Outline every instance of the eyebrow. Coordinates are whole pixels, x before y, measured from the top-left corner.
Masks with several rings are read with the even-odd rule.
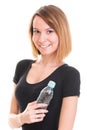
[[[54,29],[50,27],[51,28],[47,28],[44,30],[49,30],[50,29],[54,30]],[[40,30],[41,29],[35,28],[33,26],[33,30],[34,29]]]

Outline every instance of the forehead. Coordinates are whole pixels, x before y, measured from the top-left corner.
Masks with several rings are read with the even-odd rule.
[[[39,16],[35,16],[33,20],[33,27],[36,28],[46,27],[49,28],[50,26]]]

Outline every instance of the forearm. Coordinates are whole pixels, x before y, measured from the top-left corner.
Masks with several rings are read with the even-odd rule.
[[[21,119],[21,115],[23,114],[19,113],[21,114],[10,114],[8,118],[8,122],[10,127],[14,129],[14,128],[18,128],[22,126],[23,124]]]
[[[73,130],[74,123],[76,115],[77,108],[78,98],[77,96],[70,96],[72,97],[67,97],[63,99],[63,101],[60,115],[59,126],[58,130]]]

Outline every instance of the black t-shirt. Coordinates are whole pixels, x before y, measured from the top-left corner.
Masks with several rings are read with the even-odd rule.
[[[25,109],[28,103],[36,100],[41,90],[48,84],[49,80],[52,80],[56,82],[56,85],[54,89],[54,95],[52,100],[51,101],[50,105],[48,107],[48,111],[49,111],[46,116],[42,122],[29,124],[25,124],[22,126],[22,130],[58,130],[58,126],[60,113],[61,108],[62,100],[64,97],[73,96],[79,96],[80,94],[80,74],[78,70],[77,69],[66,64],[63,65],[58,68],[50,75],[42,81],[38,83],[33,84],[27,83],[26,78],[28,72],[31,67],[33,62],[36,62],[32,60],[23,60],[19,62],[18,63],[16,67],[15,74],[13,80],[17,85],[15,92],[15,95],[17,99],[19,106],[21,112],[23,112]]]

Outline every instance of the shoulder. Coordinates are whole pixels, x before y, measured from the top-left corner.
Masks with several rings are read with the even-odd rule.
[[[24,73],[31,64],[32,64],[33,60],[29,59],[25,59],[21,60],[17,63],[16,70],[18,73]]]
[[[31,67],[31,65],[34,61],[35,60],[25,59],[23,60],[21,60],[17,63],[14,76],[13,80],[16,84],[18,82],[21,77],[27,70],[30,65]]]
[[[62,77],[63,79],[63,77],[66,78],[69,76],[71,77],[72,75],[76,75],[80,76],[80,73],[78,69],[65,63],[65,64],[61,66],[61,67],[57,69],[58,71],[55,71],[59,73],[60,72],[60,74]],[[60,70],[60,71],[59,71],[59,70]]]
[[[24,60],[20,60],[17,64],[17,66],[22,66],[20,67],[28,66],[31,62],[32,64],[33,60],[27,59],[22,59]]]
[[[35,60],[28,59],[25,59],[21,60],[17,63],[16,68],[17,69],[24,70],[28,68],[28,66],[30,66],[34,61]]]
[[[81,83],[80,78],[80,74],[79,70],[74,67],[67,65],[66,70],[65,68],[65,73],[63,81],[63,96],[77,95],[81,94],[80,93],[80,81]]]
[[[75,76],[77,76],[75,75],[80,76],[80,73],[78,69],[72,66],[68,65],[67,64],[65,71],[66,71],[66,75],[69,76],[71,75]]]
[[[67,65],[64,72],[65,72],[64,79],[64,80],[70,82],[68,81],[73,82],[80,82],[80,73],[78,69],[72,66],[68,65]]]

